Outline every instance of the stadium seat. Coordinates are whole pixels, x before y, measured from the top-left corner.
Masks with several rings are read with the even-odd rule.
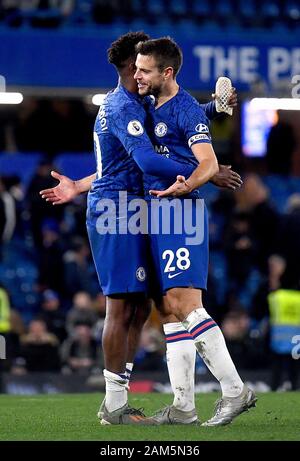
[[[148,3],[147,12],[149,15],[157,17],[162,16],[166,13],[165,8],[165,7],[162,0],[152,0]]]
[[[183,0],[174,0],[170,2],[169,7],[169,12],[172,16],[177,18],[178,19],[186,17],[187,13],[187,6],[185,1]]]
[[[35,153],[25,153],[21,154],[0,154],[0,176],[16,176],[20,177],[22,183],[25,188],[27,187],[31,179],[34,174],[39,163],[43,157],[41,154]]]
[[[24,241],[16,239],[4,248],[4,264],[0,263],[0,284],[4,286],[9,292],[12,304],[22,315],[23,320],[27,323],[34,316],[38,303],[38,295],[36,289],[38,278],[38,270],[34,260],[33,255],[29,254],[28,249]]]
[[[62,174],[69,176],[75,180],[92,174],[96,171],[96,167],[95,160],[93,153],[80,154],[74,153],[64,153],[56,156],[54,163],[56,167],[60,170]]]
[[[215,13],[218,17],[227,18],[231,17],[233,14],[233,8],[232,4],[230,0],[216,0],[215,3]]]
[[[75,0],[73,12],[72,12],[67,21],[67,23],[72,24],[80,24],[78,25],[91,24],[92,22],[92,13],[94,0]]]
[[[289,26],[294,26],[299,25],[300,21],[300,6],[299,2],[296,2],[292,0],[293,1],[287,1],[284,6],[283,15]]]
[[[247,2],[241,1],[239,1],[239,12],[241,16],[254,19],[254,18],[256,14],[256,9],[255,4],[253,0],[248,0]]]
[[[276,207],[278,211],[282,212],[285,209],[288,198],[293,192],[293,188],[289,182],[289,179],[283,176],[277,175],[268,175],[263,178],[263,182],[268,188],[270,192],[270,198],[273,203]]]
[[[260,9],[260,15],[264,26],[268,27],[273,25],[280,20],[280,10],[278,2],[274,0],[268,0],[264,2],[263,2]]]
[[[300,178],[296,177],[291,177],[290,179],[289,177],[289,182],[291,190],[291,193],[296,193],[300,194]]]
[[[146,14],[146,13],[148,6],[148,1],[141,2],[140,0],[132,0],[131,2],[131,6],[133,14],[133,20],[135,20],[137,18],[141,18],[146,19],[142,17]]]
[[[193,14],[198,18],[204,19],[208,19],[211,13],[211,9],[209,1],[205,0],[202,1],[194,0],[193,9]]]
[[[239,12],[238,10],[240,20],[243,26],[247,27],[255,25],[257,21],[257,11],[256,6],[254,2],[254,0],[248,0],[247,2],[241,1],[239,1]]]
[[[138,30],[136,31],[143,30],[147,30],[147,21],[144,19],[138,18],[134,18],[130,24],[132,30]],[[159,35],[161,35],[160,33]]]
[[[223,305],[225,301],[226,293],[228,284],[227,275],[227,262],[224,253],[217,251],[211,251],[210,256],[211,272],[216,282],[216,291],[215,295],[219,305]]]

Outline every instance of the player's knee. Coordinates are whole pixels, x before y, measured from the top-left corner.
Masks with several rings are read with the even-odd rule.
[[[160,312],[160,317],[162,324],[173,323],[177,323],[179,321],[177,317],[173,314],[166,314],[162,312]]]
[[[105,321],[107,323],[109,323],[110,327],[114,326],[116,328],[123,326],[129,327],[129,325],[131,322],[134,310],[132,306],[125,300],[115,299],[109,299],[107,305]]]
[[[163,323],[174,322],[176,322],[184,320],[185,316],[183,315],[184,309],[184,305],[180,299],[174,297],[169,301],[168,306],[168,310],[162,313],[160,313],[164,316]]]
[[[147,320],[150,314],[150,309],[145,309],[145,310],[141,308],[137,308],[131,322],[132,325],[137,328],[143,328],[143,326]]]
[[[177,317],[178,321],[182,321],[188,316],[190,312],[197,308],[202,307],[201,290],[190,288],[175,288],[167,291],[166,296],[166,303],[169,306],[168,313],[175,315]]]
[[[176,312],[182,308],[184,304],[185,301],[182,296],[182,290],[179,288],[174,288],[167,291],[164,302],[164,312],[167,314],[172,314],[176,315]]]

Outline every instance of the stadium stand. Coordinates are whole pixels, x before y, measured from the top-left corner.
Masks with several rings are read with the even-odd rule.
[[[32,2],[25,2],[19,1],[3,1],[0,10],[0,18],[3,24],[9,27],[37,27],[54,28],[76,26],[89,27],[93,24],[104,24],[123,23],[132,24],[136,19],[140,19],[146,24],[161,24],[162,18],[169,18],[174,24],[186,20],[191,23],[199,21],[206,22],[218,22],[222,27],[226,25],[232,28],[241,26],[267,28],[282,24],[289,28],[293,28],[299,24],[300,18],[300,6],[297,1],[267,0],[260,1],[254,0],[247,2],[240,0],[215,0],[211,2],[194,0],[146,0],[142,1],[136,0],[118,1],[112,2],[105,0],[32,0]]]
[[[20,125],[15,125],[18,117],[8,116],[9,126],[14,137],[12,145],[15,148],[8,148],[7,132],[2,132],[4,123],[0,126],[0,177],[5,187],[0,187],[0,216],[4,223],[11,218],[5,210],[3,193],[9,194],[15,204],[15,221],[11,237],[5,241],[2,223],[0,227],[0,284],[9,294],[11,306],[19,314],[27,329],[31,321],[43,312],[42,305],[46,290],[54,291],[59,299],[59,308],[67,318],[77,293],[83,291],[91,298],[91,308],[95,318],[85,336],[92,337],[92,358],[95,358],[95,341],[99,347],[103,327],[103,311],[97,311],[98,284],[85,233],[85,196],[62,208],[55,216],[52,209],[43,204],[43,214],[39,203],[34,203],[33,196],[27,193],[42,161],[49,166],[74,179],[92,174],[95,166],[90,137],[80,136],[80,132],[90,133],[94,116],[93,109],[87,111],[82,100],[77,104],[48,97],[46,101],[37,102],[41,105],[25,127],[30,139],[34,133],[40,131],[35,125],[40,117],[47,117],[46,131],[35,140],[38,144],[37,153],[30,143],[20,135]],[[282,245],[282,239],[297,240],[297,230],[300,229],[299,138],[290,149],[296,158],[283,174],[270,172],[263,156],[261,159],[246,159],[241,153],[240,138],[240,110],[225,135],[222,158],[241,173],[246,184],[250,177],[248,194],[219,191],[211,183],[202,188],[210,213],[210,245],[211,245],[209,284],[207,308],[213,311],[221,325],[223,321],[228,331],[246,318],[245,334],[241,340],[227,337],[237,362],[249,369],[270,368],[270,344],[267,342],[270,328],[267,296],[274,281],[274,255],[278,255],[289,266],[285,277],[286,288],[299,290],[300,275],[295,264],[300,258],[300,248],[295,244],[293,259],[289,245]],[[239,40],[269,32],[269,35],[291,37],[300,25],[300,3],[296,0],[34,0],[25,2],[16,0],[0,1],[0,32],[4,34],[16,30],[26,34],[42,30],[49,33],[51,40],[71,38],[68,35],[73,30],[85,37],[102,35],[109,42],[124,31],[143,29],[153,31],[153,35],[165,35],[165,27],[182,37],[203,40],[207,31],[214,37],[216,31],[216,40],[226,35],[227,30]],[[47,284],[44,269],[52,264],[59,266],[56,275],[66,270],[61,286]],[[262,218],[267,215],[273,223],[274,242],[266,242],[262,228],[267,222]],[[150,357],[151,368],[163,369],[161,350],[158,348],[157,362]],[[253,355],[244,361],[237,351],[253,349]],[[17,355],[9,362],[10,371],[19,365],[14,360],[19,358]],[[67,359],[62,364],[72,373],[72,367]],[[47,136],[50,125],[58,136]],[[140,362],[147,353],[146,349],[139,351]],[[72,145],[69,141],[74,132],[78,135]],[[298,285],[295,286],[295,274],[299,275]],[[242,270],[239,271],[238,261],[243,261]],[[78,99],[82,98],[83,91],[80,87]],[[257,178],[251,183],[251,173]],[[26,113],[18,121],[26,119]],[[263,200],[256,191],[262,192]],[[227,129],[221,125],[220,131]]]

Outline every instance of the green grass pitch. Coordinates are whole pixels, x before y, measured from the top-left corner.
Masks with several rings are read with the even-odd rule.
[[[96,413],[104,394],[69,394],[25,396],[0,395],[0,441],[7,441],[118,441],[267,441],[291,441],[300,440],[300,392],[289,393],[272,393],[260,394],[257,407],[241,415],[230,425],[224,427],[210,428],[195,426],[161,426],[157,427],[131,426],[101,426],[96,417]],[[172,396],[165,394],[130,394],[129,399],[130,404],[136,407],[144,407],[147,416],[172,401]],[[198,394],[196,398],[196,404],[201,422],[209,418],[212,413],[217,394]]]

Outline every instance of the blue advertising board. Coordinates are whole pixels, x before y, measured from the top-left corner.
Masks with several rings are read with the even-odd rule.
[[[107,63],[106,51],[110,44],[116,37],[104,37],[94,32],[89,33],[72,30],[63,33],[40,30],[18,31],[0,30],[0,74],[5,77],[8,86],[26,86],[80,88],[112,88],[116,82],[116,75],[113,67]],[[213,34],[201,34],[201,40],[173,36],[182,48],[184,56],[184,64],[179,76],[179,82],[187,89],[197,91],[213,89],[217,76],[224,75],[229,76],[239,90],[248,90],[253,83],[263,81],[270,88],[282,80],[290,82],[293,76],[300,74],[300,38],[296,39],[292,34],[286,37],[266,36],[267,38],[235,34],[219,37]]]

